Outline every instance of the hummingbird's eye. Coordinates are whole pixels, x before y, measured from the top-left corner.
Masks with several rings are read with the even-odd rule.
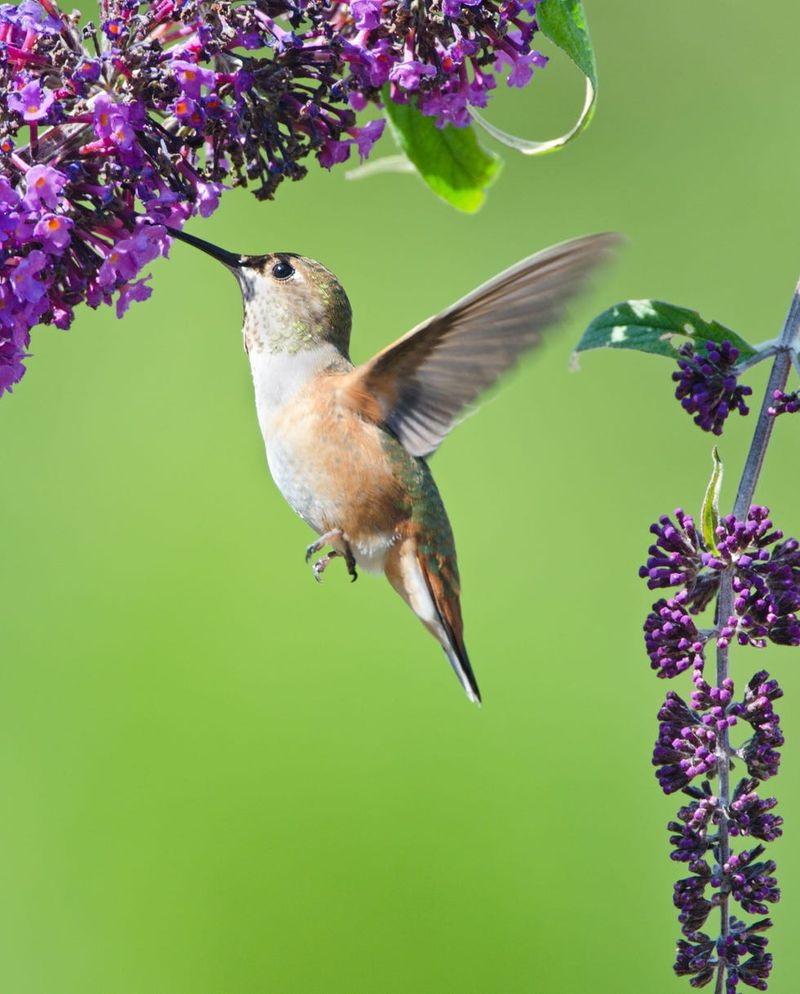
[[[272,274],[276,279],[281,280],[287,279],[294,274],[295,270],[287,260],[278,260],[272,268]]]

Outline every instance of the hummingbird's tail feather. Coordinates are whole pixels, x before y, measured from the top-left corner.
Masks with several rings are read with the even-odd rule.
[[[466,649],[462,640],[456,642],[440,640],[448,660],[470,701],[479,705],[483,702],[474,672],[472,669]]]
[[[432,569],[428,559],[421,553],[415,537],[408,537],[394,547],[387,556],[385,568],[386,575],[392,585],[439,642],[470,701],[481,704],[481,694],[464,644],[457,576],[443,564],[437,564],[437,569]]]

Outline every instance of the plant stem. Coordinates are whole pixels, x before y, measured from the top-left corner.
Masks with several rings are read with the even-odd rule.
[[[800,329],[800,284],[799,280],[778,344],[777,350],[746,461],[739,484],[733,510],[735,518],[743,519],[747,516],[758,482],[775,421],[768,411],[773,402],[773,391],[784,390],[792,364],[793,345]],[[730,858],[728,811],[730,800],[730,752],[729,733],[727,727],[720,733],[717,752],[720,813],[719,838],[719,862],[721,868]],[[718,628],[724,626],[733,609],[732,573],[727,569],[722,578],[717,604],[716,624]],[[716,684],[720,689],[728,676],[729,646],[721,647],[718,643],[716,654]],[[723,889],[720,895],[721,937],[727,937],[729,930],[729,893]],[[725,962],[720,960],[714,994],[723,994],[725,982]]]

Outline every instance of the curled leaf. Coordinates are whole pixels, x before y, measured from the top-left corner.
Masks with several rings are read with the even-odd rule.
[[[586,78],[585,98],[583,108],[578,119],[571,129],[557,138],[542,141],[522,138],[498,128],[472,107],[471,116],[490,135],[503,144],[529,156],[545,154],[561,149],[584,131],[591,121],[595,108],[598,86],[596,62],[581,0],[545,0],[537,8],[536,16],[541,32],[570,57]]]
[[[711,476],[705,494],[701,510],[701,530],[706,548],[717,555],[718,551],[716,539],[716,532],[719,522],[719,500],[723,476],[723,464],[719,456],[716,445],[712,451],[713,466]]]

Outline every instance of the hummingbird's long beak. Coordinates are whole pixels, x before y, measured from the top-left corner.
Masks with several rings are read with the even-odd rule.
[[[218,247],[213,244],[182,231],[165,226],[171,237],[182,241],[204,252],[219,261],[227,267],[235,271],[240,269],[243,264],[243,257]]]

